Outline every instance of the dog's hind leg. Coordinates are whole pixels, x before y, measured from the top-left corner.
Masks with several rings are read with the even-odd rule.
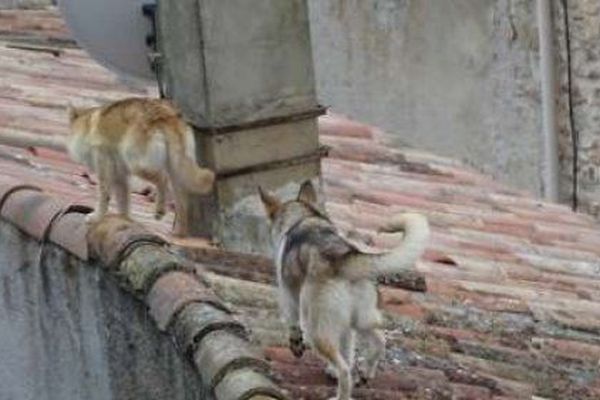
[[[324,358],[330,365],[334,366],[337,372],[338,387],[337,388],[337,396],[329,400],[351,400],[350,395],[351,395],[352,383],[351,371],[350,367],[342,354],[341,349],[336,346],[330,338],[315,338],[313,342],[316,349],[320,356]]]
[[[354,330],[349,330],[343,334],[341,342],[341,352],[351,370],[354,364],[355,352],[355,334]]]
[[[158,174],[156,178],[153,182],[155,185],[156,190],[155,209],[154,218],[157,220],[161,220],[166,213],[166,195],[168,184],[168,180],[166,174]]]
[[[93,152],[94,162],[94,170],[97,175],[98,182],[97,197],[97,202],[93,212],[85,217],[87,223],[93,223],[99,221],[108,212],[111,193],[113,189],[115,172],[112,160],[110,156],[99,150]]]
[[[366,360],[366,379],[373,379],[376,373],[378,364],[385,352],[385,337],[383,331],[377,329],[373,329],[363,333],[365,339],[367,343],[367,348],[365,356]]]
[[[129,184],[129,180],[127,175],[124,174],[114,178],[114,188],[115,198],[117,205],[118,210],[120,214],[124,217],[128,218],[130,211],[130,201]]]
[[[355,355],[355,333],[353,330],[349,330],[342,335],[340,346],[340,351],[345,360],[348,365],[349,369],[352,371],[354,365]],[[329,363],[326,369],[327,375],[333,379],[337,379],[337,370],[335,366]]]

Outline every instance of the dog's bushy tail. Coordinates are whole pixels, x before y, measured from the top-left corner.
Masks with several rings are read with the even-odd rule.
[[[406,213],[393,216],[390,222],[384,227],[383,231],[393,233],[397,233],[398,239],[403,241],[399,246],[387,253],[381,254],[357,254],[352,256],[344,266],[341,272],[347,279],[354,280],[369,278],[374,279],[381,277],[390,276],[404,272],[411,272],[415,271],[415,263],[423,253],[426,247],[430,233],[428,221],[426,217],[420,214],[412,213]],[[404,232],[404,238],[399,234],[400,230]]]
[[[211,170],[198,166],[195,159],[195,149],[193,135],[190,128],[186,125],[182,123],[169,126],[163,128],[167,142],[168,152],[168,171],[171,178],[174,182],[182,186],[188,191],[193,193],[202,194],[210,193],[212,191],[215,175]]]

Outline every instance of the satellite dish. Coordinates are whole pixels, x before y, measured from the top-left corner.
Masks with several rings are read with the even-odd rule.
[[[59,8],[70,30],[79,44],[93,57],[101,64],[121,75],[146,80],[155,80],[155,76],[150,67],[148,59],[148,54],[151,50],[146,43],[147,36],[153,33],[151,20],[143,15],[142,6],[148,4],[156,4],[156,0],[59,0]]]

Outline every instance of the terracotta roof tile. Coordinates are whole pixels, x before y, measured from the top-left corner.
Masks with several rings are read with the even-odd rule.
[[[173,320],[174,316],[190,303],[195,302],[207,302],[219,305],[218,301],[211,290],[198,280],[195,274],[191,274],[175,271],[163,275],[154,283],[147,296],[147,301],[150,308],[150,313],[161,330],[165,330]]]
[[[224,400],[251,399],[264,400],[284,400],[287,398],[279,388],[269,379],[251,368],[244,368],[235,370],[224,377],[224,378],[215,388],[216,398]]]
[[[50,225],[59,213],[66,209],[66,205],[61,203],[55,198],[49,196],[41,192],[32,190],[19,190],[8,196],[2,207],[1,214],[3,218],[14,223],[27,233],[40,241],[48,231]]]
[[[386,287],[384,293],[388,348],[378,378],[364,387],[356,388],[356,399],[474,398],[479,399],[561,398],[600,399],[600,262],[600,228],[592,217],[571,212],[566,206],[541,202],[522,190],[511,189],[459,162],[415,149],[391,147],[385,132],[331,113],[320,119],[321,142],[332,147],[330,157],[322,161],[328,211],[341,228],[379,248],[394,246],[390,239],[376,234],[375,230],[392,212],[415,211],[428,215],[433,226],[432,241],[418,268],[427,278],[427,294]],[[66,128],[64,106],[70,101],[81,106],[133,95],[153,94],[155,90],[127,88],[79,49],[67,48],[58,56],[0,47],[0,132],[22,131],[42,135],[64,135]],[[274,297],[272,265],[266,258],[228,253],[191,240],[177,242],[186,248],[188,256],[199,260],[216,293],[236,309],[236,317],[253,331],[252,340],[264,346],[279,383],[295,398],[323,399],[334,394],[334,382],[323,374],[322,364],[310,352],[301,360],[294,359],[286,348],[285,328],[278,318]],[[40,149],[18,149],[0,146],[0,196],[16,184],[32,184],[65,203],[93,205],[95,180],[61,153]],[[201,314],[193,302],[176,314],[188,322],[175,322],[173,329],[189,329],[186,334],[175,333],[184,348],[194,350],[194,338],[216,329],[236,331],[236,322],[215,310],[207,326],[186,320],[188,309]],[[15,26],[19,37],[42,38],[63,35],[60,20],[51,15],[19,13],[14,16],[0,15],[0,25],[9,18],[20,20]],[[163,222],[154,221],[150,193],[141,185],[132,200],[134,218],[161,238],[170,240],[171,212]],[[67,214],[56,220],[49,238],[83,258],[87,252],[82,242],[68,237],[69,229],[82,229],[81,214]],[[145,294],[163,273],[170,271],[168,263],[151,270],[133,268],[120,270],[130,286]],[[116,259],[126,245],[118,241],[97,251],[108,261]],[[48,32],[28,19],[48,18]],[[267,379],[264,383],[266,393],[273,384]],[[180,306],[170,306],[167,317]],[[225,385],[218,388],[227,397]]]
[[[181,271],[189,273],[197,272],[193,265],[177,256],[162,246],[155,243],[142,241],[140,242],[132,242],[135,246],[128,248],[131,249],[123,254],[124,259],[119,263],[117,273],[122,278],[125,285],[134,292],[147,299],[153,285],[164,275],[176,271]],[[171,297],[174,293],[169,293],[171,285],[164,288],[168,293],[157,292],[157,306],[161,304],[161,300],[169,302],[163,305],[165,308],[160,307],[165,314],[160,313],[155,309],[157,318],[159,316],[169,317],[171,312],[175,312],[180,300],[185,300]],[[201,295],[193,290],[198,288],[190,285],[185,288],[180,288],[189,290],[187,295],[191,296],[195,294],[199,296]],[[162,318],[156,322],[163,322]],[[173,283],[170,280],[166,283]],[[160,296],[163,293],[165,297]]]
[[[225,331],[213,331],[202,338],[199,342],[193,356],[195,363],[202,368],[200,370],[203,379],[207,387],[213,389],[219,385],[225,377],[227,373],[237,369],[250,368],[261,371],[268,371],[270,367],[266,360],[262,359],[257,351],[250,348],[244,339],[238,336]]]
[[[188,355],[192,354],[200,341],[208,334],[214,331],[221,330],[225,330],[243,338],[247,338],[247,333],[243,325],[234,319],[229,312],[224,311],[221,307],[214,307],[207,303],[199,302],[193,302],[186,305],[178,315],[174,325],[173,330],[179,345],[184,351]]]
[[[166,244],[165,240],[155,234],[150,233],[142,224],[136,223],[132,223],[128,220],[115,215],[108,215],[100,221],[89,226],[87,238],[92,253],[110,267],[118,265],[123,258],[126,252],[130,252],[137,246],[150,243],[159,245]]]
[[[52,242],[62,247],[83,260],[88,260],[88,250],[87,241],[81,239],[87,236],[87,225],[85,222],[85,217],[86,213],[76,212],[74,211],[59,217],[53,225],[48,238]]]

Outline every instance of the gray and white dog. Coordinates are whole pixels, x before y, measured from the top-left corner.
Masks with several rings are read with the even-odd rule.
[[[326,214],[318,209],[315,189],[310,181],[306,181],[301,187],[296,199],[284,202],[274,195],[259,188],[260,196],[269,218],[279,290],[280,309],[290,330],[290,348],[296,357],[301,357],[304,351],[303,336],[307,342],[328,364],[335,372],[338,381],[337,400],[350,400],[351,396],[356,334],[362,336],[367,344],[365,355],[366,364],[365,377],[369,379],[374,377],[378,363],[385,350],[385,339],[383,334],[377,279],[414,269],[415,262],[422,255],[429,237],[429,226],[426,217],[419,214],[407,213],[391,217],[390,222],[384,229],[388,232],[404,232],[402,243],[388,254],[369,254],[360,250],[339,233]]]

